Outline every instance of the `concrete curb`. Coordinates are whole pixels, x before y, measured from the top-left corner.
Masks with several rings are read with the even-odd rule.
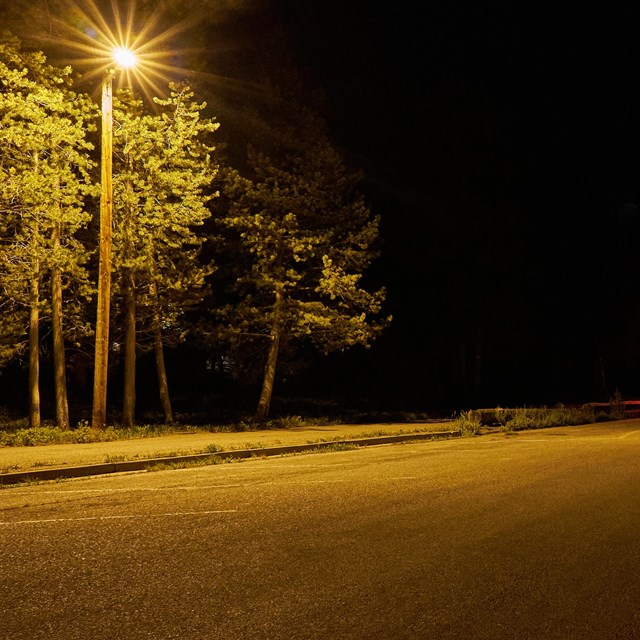
[[[342,440],[294,445],[236,450],[227,450],[218,452],[107,463],[33,470],[0,474],[0,485],[5,486],[31,481],[40,481],[128,472],[145,470],[156,465],[201,461],[209,459],[223,460],[275,456],[328,448],[338,445],[371,446],[418,440],[439,440],[460,437],[462,431],[449,431],[445,432],[436,432],[392,435],[367,438]]]

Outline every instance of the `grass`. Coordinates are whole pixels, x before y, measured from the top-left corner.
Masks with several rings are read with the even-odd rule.
[[[612,406],[609,412],[596,412],[593,407],[585,406],[576,408],[560,405],[552,408],[542,407],[505,408],[498,407],[490,411],[479,411],[473,410],[460,413],[454,421],[452,426],[462,431],[463,435],[474,435],[480,433],[483,426],[499,427],[504,432],[513,432],[528,429],[535,429],[559,426],[571,426],[594,423],[600,421],[620,419],[624,417],[624,413],[616,412],[616,408]]]
[[[9,446],[32,446],[50,444],[77,444],[114,441],[156,436],[169,431],[152,426],[142,425],[134,428],[120,429],[109,427],[104,430],[93,429],[87,425],[82,425],[72,429],[63,430],[55,426],[46,425],[41,427],[27,428],[19,428],[15,430],[0,429],[0,445]]]
[[[297,415],[279,417],[262,422],[246,419],[226,424],[142,424],[131,427],[111,426],[104,430],[93,430],[86,420],[82,420],[74,427],[64,430],[47,421],[40,427],[30,429],[27,418],[11,417],[0,408],[0,446],[31,446],[51,444],[75,444],[105,442],[136,439],[181,433],[209,432],[214,433],[247,432],[283,429],[297,429],[316,426],[329,426],[339,424],[356,424],[360,421],[352,416],[348,418],[322,417],[304,417]],[[404,413],[393,417],[395,422],[411,422],[425,417],[417,414]],[[374,422],[383,422],[386,420],[376,420],[374,416],[367,416]]]
[[[72,429],[61,429],[55,425],[45,423],[42,427],[29,428],[25,419],[10,420],[0,418],[0,446],[31,446],[51,444],[71,444],[105,442],[135,439],[188,432],[192,433],[201,432],[222,433],[282,429],[302,428],[310,426],[336,424],[337,422],[330,419],[304,419],[299,416],[290,416],[263,422],[242,421],[224,425],[166,425],[162,424],[138,425],[131,427],[109,427],[104,430],[92,429],[85,420]]]
[[[355,434],[351,434],[346,436],[341,436],[333,435],[327,438],[320,438],[313,440],[308,440],[307,444],[357,439],[381,437],[389,435],[408,435],[422,433],[439,433],[428,427],[414,427],[416,428],[405,429],[389,430],[381,429],[373,431],[367,431]],[[451,430],[456,430],[460,427],[456,427],[454,422]]]
[[[285,456],[302,455],[331,452],[347,451],[362,448],[359,444],[355,443],[341,442],[337,442],[323,446],[319,446],[315,448],[294,452],[289,454],[285,454]]]
[[[257,442],[245,442],[234,448],[241,449],[251,450],[254,449],[263,449],[267,446],[263,443]]]
[[[107,454],[104,459],[104,463],[112,463],[123,462],[127,461],[131,459],[130,457],[122,454]]]
[[[107,454],[104,458],[104,463],[113,463],[130,461],[177,457],[214,453],[224,450],[216,444],[211,444],[199,450],[176,450],[148,453],[139,453],[131,455],[121,454]]]
[[[235,460],[221,458],[214,455],[208,458],[204,458],[199,460],[194,460],[182,461],[178,460],[174,462],[161,462],[147,467],[145,471],[149,472],[169,470],[207,466],[233,462]]]

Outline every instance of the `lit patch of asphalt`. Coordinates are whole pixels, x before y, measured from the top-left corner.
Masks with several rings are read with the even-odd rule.
[[[71,489],[41,490],[37,494],[74,494],[95,493],[106,494],[143,492],[192,491],[203,489],[230,488],[248,486],[245,484],[216,484],[201,487],[181,486],[153,487],[127,487],[121,488],[87,489]],[[17,490],[12,490],[11,495],[31,495],[33,491]]]
[[[276,485],[287,484],[289,485],[294,484],[298,485],[321,484],[342,484],[350,482],[348,479],[331,479],[329,480],[302,480],[295,482],[279,482],[263,483],[266,484]]]
[[[279,464],[269,461],[269,468],[291,468],[295,465],[295,468],[316,468],[319,466],[316,464]],[[340,467],[347,466],[347,463],[332,462],[332,466],[336,467]],[[261,460],[267,460],[265,457]]]
[[[528,437],[525,435],[518,435],[517,439],[513,442],[547,442],[558,443],[560,442],[565,443],[579,441],[583,440],[584,438],[579,436],[577,437],[568,437],[566,436],[559,439],[555,437],[541,438],[536,438]],[[640,430],[636,430],[619,435],[599,435],[589,436],[593,440],[625,439],[631,436],[640,434]],[[566,434],[552,434],[555,436],[563,436]]]
[[[237,513],[238,509],[231,509],[229,510],[212,510],[200,511],[174,512],[158,514],[117,514],[102,516],[93,516],[69,518],[37,519],[33,520],[11,521],[0,521],[0,526],[10,526],[36,524],[67,523],[74,522],[94,521],[139,519],[148,518],[159,518],[193,516],[197,516],[217,514]]]

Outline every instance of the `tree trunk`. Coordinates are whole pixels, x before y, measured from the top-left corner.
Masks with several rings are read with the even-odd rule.
[[[122,421],[124,426],[130,427],[134,425],[136,394],[135,382],[136,366],[136,309],[133,277],[129,271],[124,276],[125,326],[124,351],[124,379]]]
[[[170,398],[165,363],[164,359],[163,344],[160,327],[159,323],[156,323],[154,329],[154,349],[159,388],[160,400],[166,423],[171,425],[174,421]]]
[[[129,266],[123,270],[122,286],[123,290],[125,319],[124,354],[124,368],[122,420],[123,425],[129,427],[133,426],[135,419],[136,387],[136,293],[133,269]],[[124,254],[125,264],[131,261],[134,255],[133,242],[130,230],[134,228],[134,212],[128,204],[125,209],[124,221]],[[133,192],[132,174],[134,169],[132,155],[126,154],[126,188],[129,193]]]
[[[40,412],[39,370],[39,286],[38,261],[37,258],[30,284],[30,303],[29,326],[29,423],[30,427],[35,428],[39,427],[41,423]]]
[[[59,267],[55,263],[51,270],[52,331],[53,347],[56,424],[61,429],[67,429],[69,425],[69,417],[66,375],[66,367],[62,321],[62,279]],[[60,228],[59,223],[55,223],[52,233],[52,247],[55,256],[60,247]]]
[[[159,310],[159,301],[157,285],[153,280],[151,286],[151,291],[154,307],[152,322],[153,322],[153,340],[155,359],[159,388],[160,400],[166,424],[172,424],[174,420],[170,397],[165,362],[161,326],[161,318]]]
[[[271,336],[271,341],[264,374],[262,388],[258,405],[255,416],[256,421],[264,421],[268,418],[274,385],[276,369],[279,351],[281,333],[280,324],[280,310],[282,303],[282,295],[280,291],[276,291],[274,309],[274,321]]]
[[[39,335],[40,271],[39,246],[39,227],[37,213],[32,231],[31,248],[33,260],[29,288],[29,327],[28,338],[29,368],[29,425],[33,428],[40,427],[41,422],[40,407],[39,375]],[[37,174],[39,170],[39,159],[37,153],[34,158],[34,173]]]

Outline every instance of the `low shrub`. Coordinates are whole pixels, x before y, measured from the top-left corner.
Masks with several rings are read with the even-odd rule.
[[[75,429],[69,429],[63,430],[56,426],[45,425],[40,427],[24,428],[13,431],[0,431],[0,445],[11,446],[31,446],[53,444],[85,443],[113,441],[121,438],[121,434],[111,427],[105,430],[95,430],[88,426],[81,426]]]
[[[481,422],[480,413],[473,411],[463,411],[453,419],[453,428],[460,430],[463,436],[477,435],[480,431],[481,427]]]
[[[21,429],[11,432],[0,432],[0,444],[4,444],[10,446],[34,446],[40,444],[48,444],[59,441],[60,431],[57,427],[50,427],[45,426],[39,427]]]

